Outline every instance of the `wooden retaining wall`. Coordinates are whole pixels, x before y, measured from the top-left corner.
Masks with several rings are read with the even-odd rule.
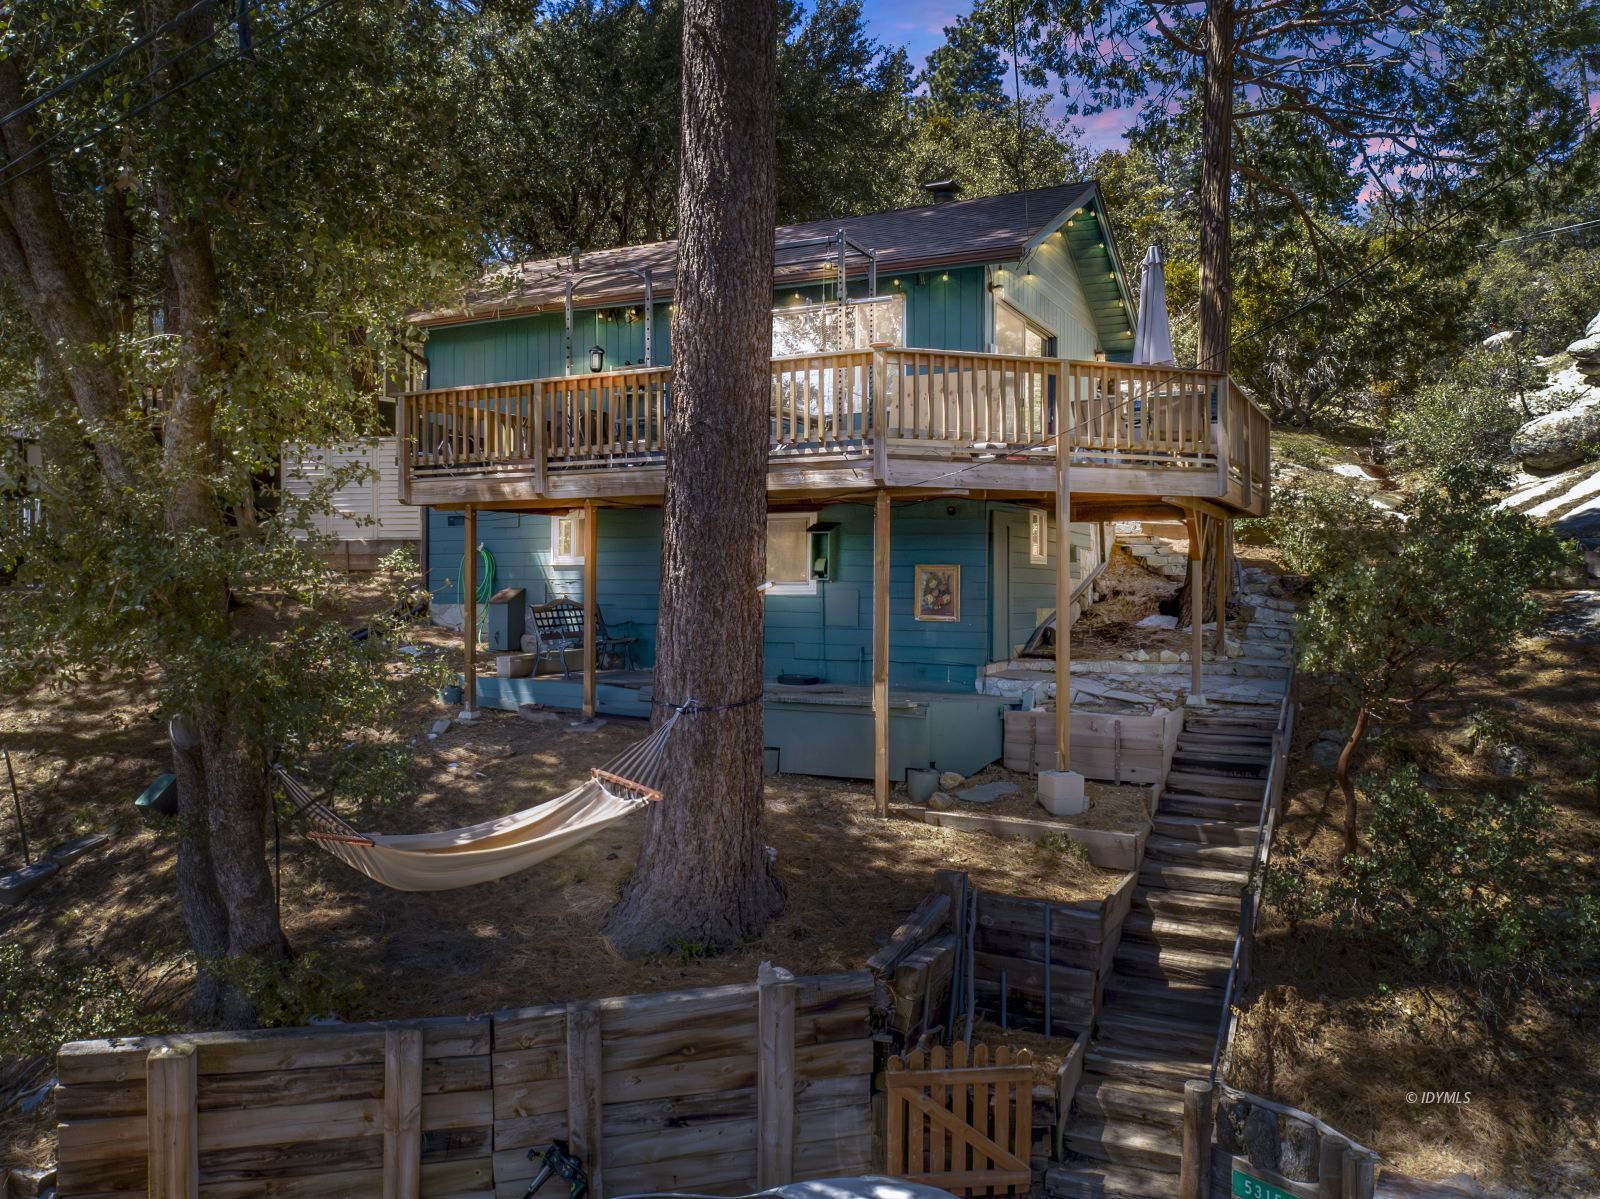
[[[653,1189],[693,1189],[739,1193],[777,1182],[868,1171],[873,1161],[871,1008],[874,982],[867,971],[798,978],[768,967],[755,983],[528,1008],[479,1017],[242,1033],[208,1033],[67,1044],[59,1055],[59,1195],[64,1199],[130,1195],[205,1199],[435,1196],[519,1199],[536,1169],[527,1151],[566,1138],[588,1167],[595,1196]]]
[[[1165,780],[1183,721],[1182,710],[1157,709],[1153,715],[1073,712],[1071,723],[1071,768],[1092,780],[1133,784],[1161,783]],[[1008,769],[1029,774],[1056,768],[1055,710],[1033,709],[1006,711],[1004,719],[1003,765]]]
[[[1001,988],[1006,988],[1005,1021],[1010,1026],[1045,1032],[1045,970],[1050,969],[1049,1005],[1051,1034],[1069,1038],[1089,1029],[1098,1013],[1101,995],[1138,877],[1129,873],[1103,903],[1062,905],[980,891],[978,896],[974,987],[979,1013],[993,1022],[1001,1021]],[[1046,912],[1050,937],[1046,942]]]

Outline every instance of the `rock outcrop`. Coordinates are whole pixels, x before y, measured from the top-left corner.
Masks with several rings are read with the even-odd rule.
[[[1567,347],[1567,353],[1574,358],[1577,371],[1591,384],[1600,385],[1600,314],[1597,314],[1586,327],[1584,336]]]
[[[1593,385],[1577,366],[1558,371],[1551,384],[1536,395],[1570,401],[1562,406],[1523,425],[1512,438],[1512,450],[1528,470],[1538,472],[1558,471],[1600,457],[1600,386]]]

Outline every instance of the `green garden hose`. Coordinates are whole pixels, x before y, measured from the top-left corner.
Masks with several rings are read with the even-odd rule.
[[[478,567],[476,588],[477,622],[480,641],[487,619],[487,603],[495,592],[495,559],[486,546],[479,544],[478,549]],[[465,614],[465,554],[460,565],[457,588],[458,602]]]

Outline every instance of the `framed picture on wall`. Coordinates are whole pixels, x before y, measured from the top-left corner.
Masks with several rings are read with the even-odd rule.
[[[915,566],[915,620],[923,621],[955,622],[960,620],[960,565],[920,565]]]

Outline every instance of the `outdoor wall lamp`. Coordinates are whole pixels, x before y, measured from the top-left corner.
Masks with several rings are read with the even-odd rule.
[[[591,372],[597,373],[604,370],[605,349],[601,346],[595,344],[589,352],[589,363]]]

